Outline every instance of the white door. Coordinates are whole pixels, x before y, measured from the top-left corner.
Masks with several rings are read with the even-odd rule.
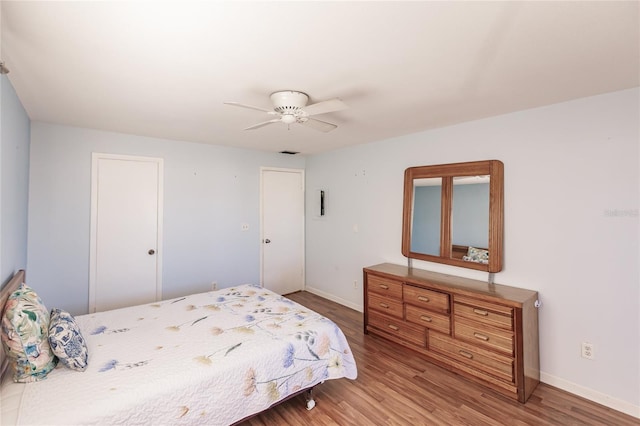
[[[122,156],[94,153],[92,165],[92,193],[89,310],[95,312],[161,300],[161,246],[163,161],[157,158]]]
[[[261,168],[262,231],[262,286],[279,294],[286,294],[302,290],[304,286],[304,171],[291,169],[277,169]]]

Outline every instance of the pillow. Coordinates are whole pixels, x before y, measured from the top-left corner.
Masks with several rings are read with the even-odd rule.
[[[6,303],[2,323],[1,339],[8,358],[14,369],[14,382],[32,382],[42,380],[57,365],[57,360],[51,350],[48,339],[49,313],[34,290],[23,283],[20,287],[11,294]]]
[[[83,371],[87,368],[88,354],[86,343],[73,316],[64,310],[58,309],[52,309],[50,316],[49,335],[49,341],[52,351],[59,359],[62,364],[68,368],[79,371]]]
[[[469,246],[468,251],[466,256],[463,256],[463,260],[468,261],[486,264],[488,264],[489,258],[489,251],[484,249],[474,248],[476,247]]]

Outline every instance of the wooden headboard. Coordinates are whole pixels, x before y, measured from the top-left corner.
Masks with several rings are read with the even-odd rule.
[[[0,322],[4,315],[4,310],[6,302],[9,297],[21,284],[25,282],[25,270],[20,270],[16,272],[9,282],[0,290]],[[0,346],[0,383],[2,382],[2,378],[8,366],[8,363],[5,356],[4,348]]]

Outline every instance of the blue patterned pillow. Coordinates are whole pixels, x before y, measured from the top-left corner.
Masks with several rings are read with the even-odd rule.
[[[468,251],[466,256],[463,256],[463,260],[468,261],[485,264],[488,264],[489,260],[489,251],[485,249],[481,249],[469,246]]]
[[[88,352],[85,340],[82,336],[79,328],[72,315],[65,311],[60,309],[52,309],[50,316],[49,337],[49,341],[52,351],[59,359],[62,364],[71,369],[79,371],[83,371],[87,368],[88,362]]]
[[[50,347],[47,336],[50,318],[48,311],[34,290],[24,284],[9,296],[5,306],[5,311],[2,322],[1,340],[8,358],[12,364],[14,372],[13,378],[15,382],[32,382],[42,380],[56,365],[57,361]]]

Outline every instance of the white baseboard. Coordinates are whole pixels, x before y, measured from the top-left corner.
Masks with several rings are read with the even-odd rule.
[[[541,382],[545,383],[602,405],[612,409],[629,415],[640,419],[640,406],[621,400],[614,398],[610,396],[568,381],[564,379],[542,372],[540,374]]]
[[[305,290],[311,293],[332,301],[352,309],[359,312],[363,312],[363,307],[359,305],[353,304],[353,303],[333,295],[314,288],[309,286],[305,286]]]

